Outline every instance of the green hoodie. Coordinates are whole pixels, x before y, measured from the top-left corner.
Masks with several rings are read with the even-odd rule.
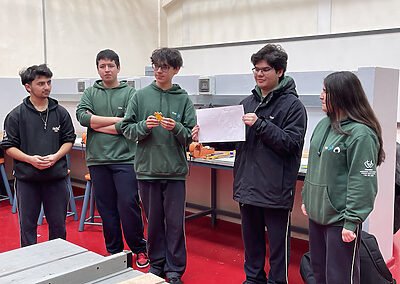
[[[190,99],[185,90],[181,89],[179,85],[174,84],[171,88],[165,91],[161,89],[154,82],[146,87],[137,91],[135,95],[129,104],[127,112],[123,121],[116,124],[117,131],[123,133],[126,138],[134,141],[138,141],[135,165],[135,169],[139,180],[169,179],[176,180],[185,180],[188,170],[186,151],[191,141],[191,130],[196,124],[195,110],[193,104]],[[150,115],[154,115],[154,112],[162,112],[163,116],[175,120],[176,126],[170,131],[159,126],[149,130],[146,125],[146,120]]]
[[[378,139],[374,131],[366,125],[349,120],[341,121],[341,128],[350,135],[339,134],[331,128],[330,120],[327,116],[318,123],[311,138],[307,172],[302,193],[302,197],[309,219],[323,225],[338,225],[350,230],[355,231],[357,225],[363,222],[372,210],[377,192],[377,181],[376,168],[379,144]]]
[[[136,143],[128,140],[122,135],[114,135],[97,132],[90,128],[90,121],[92,114],[100,116],[115,117],[124,117],[128,103],[133,96],[135,91],[132,87],[128,86],[125,81],[121,81],[118,87],[110,89],[104,88],[101,80],[97,80],[92,87],[90,87],[85,90],[77,107],[76,116],[81,125],[87,127],[86,158],[88,166],[110,164],[133,164],[135,155]]]

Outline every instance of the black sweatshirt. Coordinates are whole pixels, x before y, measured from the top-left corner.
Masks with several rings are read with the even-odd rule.
[[[71,117],[65,108],[59,105],[55,99],[49,98],[48,107],[48,111],[39,112],[33,106],[28,97],[23,100],[23,103],[19,105],[10,112],[5,119],[4,126],[4,135],[0,146],[4,149],[15,147],[28,155],[38,155],[43,156],[56,153],[64,143],[74,143],[76,137]],[[40,170],[27,163],[16,160],[14,162],[14,174],[17,179],[32,181],[48,181],[63,178],[67,175],[67,161],[65,156],[54,165],[48,169]]]

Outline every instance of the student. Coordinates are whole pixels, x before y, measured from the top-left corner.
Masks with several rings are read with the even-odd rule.
[[[150,59],[155,73],[155,81],[148,86],[138,91],[130,102],[128,110],[124,120],[121,124],[121,129],[126,138],[138,142],[137,153],[135,167],[139,183],[139,187],[144,207],[148,220],[148,250],[150,261],[150,272],[162,277],[166,276],[170,283],[182,283],[181,279],[186,267],[186,250],[184,230],[185,190],[185,181],[188,170],[186,151],[191,141],[191,131],[196,123],[194,107],[185,90],[181,89],[179,85],[172,83],[172,79],[179,71],[183,63],[179,50],[167,48],[154,50]],[[162,113],[162,117],[156,118],[155,112]]]
[[[314,130],[310,144],[308,166],[302,193],[303,202],[302,207],[303,213],[309,217],[309,242],[312,266],[315,277],[317,283],[349,283],[360,284],[360,263],[359,252],[361,225],[373,209],[374,202],[377,192],[377,182],[376,167],[384,161],[385,155],[382,146],[381,127],[369,103],[359,80],[352,72],[336,72],[327,76],[324,81],[324,85],[320,98],[322,102],[322,109],[328,116],[320,121]]]
[[[23,102],[11,111],[7,116],[4,123],[4,133],[1,146],[9,156],[14,159],[14,175],[16,179],[16,190],[21,242],[22,247],[37,243],[37,222],[41,209],[42,202],[49,229],[49,239],[61,238],[66,240],[66,228],[65,224],[69,195],[66,178],[68,173],[66,155],[71,149],[76,137],[71,118],[66,109],[59,105],[55,99],[50,98],[52,73],[46,64],[31,66],[20,72],[21,81],[29,95]]]
[[[104,237],[107,250],[111,255],[120,252],[124,249],[122,232],[131,251],[136,254],[136,264],[140,269],[149,265],[146,248],[146,240],[144,239],[143,226],[136,174],[133,167],[136,147],[136,142],[127,141],[123,135],[117,133],[116,123],[121,121],[125,113],[128,103],[135,91],[124,81],[119,82],[117,76],[120,70],[119,56],[112,50],[107,49],[101,51],[97,54],[96,61],[97,70],[101,80],[96,81],[93,86],[85,90],[76,111],[76,116],[81,125],[87,127],[86,159],[91,178],[93,183],[96,205],[102,220]]]
[[[294,80],[285,74],[288,56],[286,52],[278,45],[268,44],[250,57],[254,66],[253,71],[256,86],[251,95],[244,99],[241,103],[244,109],[243,121],[246,125],[246,142],[236,143],[236,157],[234,165],[234,179],[233,198],[239,203],[245,252],[245,259],[244,268],[246,275],[246,283],[288,283],[289,246],[290,242],[290,217],[294,199],[297,176],[300,164],[307,122],[306,111],[297,94]],[[264,270],[266,254],[266,247],[265,226],[268,234],[270,255],[269,261],[270,267],[268,278]],[[193,131],[193,139],[197,140],[200,129],[197,125]]]

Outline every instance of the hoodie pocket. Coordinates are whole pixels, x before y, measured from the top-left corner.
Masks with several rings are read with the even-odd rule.
[[[186,175],[188,169],[185,155],[186,153],[176,146],[164,145],[153,145],[149,147],[138,148],[136,156],[136,171],[141,174],[152,176],[166,177],[171,176],[179,176]]]
[[[322,185],[314,184],[306,180],[305,180],[304,184],[303,193],[303,197],[304,203],[306,207],[307,213],[310,219],[320,224],[325,225],[331,224],[339,221],[340,213],[332,204],[327,185]]]

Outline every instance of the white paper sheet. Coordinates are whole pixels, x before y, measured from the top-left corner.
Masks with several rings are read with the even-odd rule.
[[[245,141],[245,125],[242,120],[244,113],[243,105],[237,105],[235,106],[221,107],[196,110],[197,116],[197,122],[200,127],[199,136],[199,142],[203,143],[210,142],[222,142]]]

